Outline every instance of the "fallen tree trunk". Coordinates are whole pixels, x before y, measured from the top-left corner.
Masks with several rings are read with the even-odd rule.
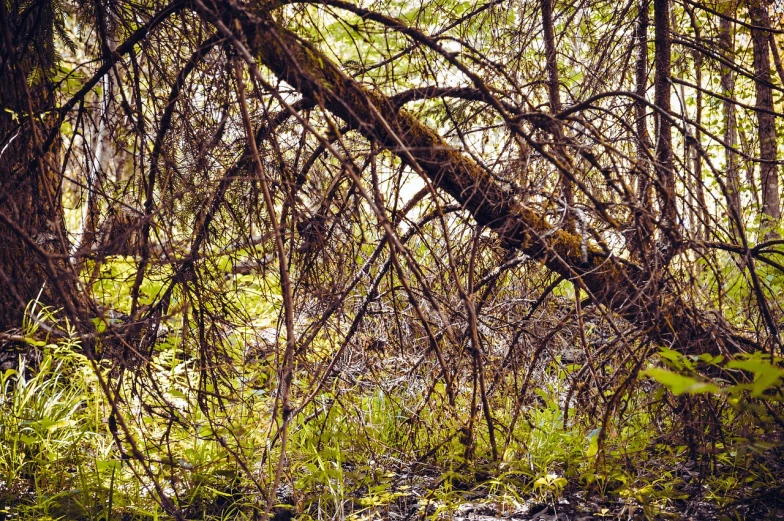
[[[457,201],[480,225],[493,229],[508,248],[516,249],[543,263],[546,267],[583,288],[595,302],[606,306],[627,320],[646,331],[653,340],[686,353],[714,352],[718,350],[738,351],[737,343],[719,320],[695,309],[684,300],[672,281],[650,277],[651,272],[590,244],[585,249],[583,236],[554,227],[544,215],[528,207],[506,188],[502,186],[469,157],[450,145],[434,131],[404,109],[398,109],[389,97],[365,87],[347,75],[323,53],[291,31],[277,24],[266,11],[252,12],[228,0],[220,4],[221,13],[205,12],[203,3],[198,11],[213,22],[219,19],[225,28],[241,28],[251,52],[275,75],[295,88],[304,98],[312,100],[347,123],[349,127],[391,152]]]

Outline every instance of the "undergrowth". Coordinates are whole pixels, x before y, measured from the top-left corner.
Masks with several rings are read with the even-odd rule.
[[[666,350],[643,373],[649,377],[625,393],[609,422],[583,411],[572,402],[569,417],[563,415],[574,368],[554,360],[540,376],[534,398],[525,400],[509,395],[493,397],[495,434],[502,452],[493,462],[486,423],[479,414],[471,414],[471,394],[463,393],[453,405],[445,402],[442,388],[419,377],[381,387],[366,384],[361,374],[330,378],[291,424],[283,478],[276,490],[270,491],[280,453],[280,423],[276,421],[273,354],[236,363],[230,372],[203,372],[194,359],[184,355],[176,333],[158,343],[148,363],[133,370],[118,370],[110,360],[88,360],[76,338],[42,339],[32,320],[25,333],[39,356],[32,362],[23,357],[0,377],[0,506],[4,519],[95,519],[170,519],[172,507],[186,519],[258,519],[269,503],[295,510],[302,519],[385,519],[393,512],[428,519],[446,518],[467,502],[492,503],[498,513],[524,511],[536,504],[557,506],[566,497],[598,497],[594,514],[608,517],[619,508],[651,518],[662,516],[695,495],[730,513],[738,500],[778,487],[783,475],[775,456],[780,453],[781,361],[758,354],[724,364],[720,358],[683,356]],[[685,418],[711,417],[716,421],[683,423]],[[40,317],[55,320],[50,310],[38,309]],[[298,372],[302,390],[313,384]]]

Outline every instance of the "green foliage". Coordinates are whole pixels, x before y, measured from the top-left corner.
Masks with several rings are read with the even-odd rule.
[[[47,344],[42,348],[41,359],[32,370],[22,358],[17,370],[7,370],[0,379],[2,391],[0,398],[0,500],[5,504],[15,504],[19,514],[37,517],[60,511],[94,520],[112,490],[104,488],[108,472],[103,466],[110,449],[111,441],[102,436],[103,399],[93,369],[83,356],[73,351],[73,343],[67,342],[63,344]]]
[[[270,482],[278,452],[269,450],[268,418],[271,395],[259,391],[264,364],[256,363],[234,379],[202,384],[207,391],[235,397],[220,404],[199,397],[194,361],[180,359],[176,345],[162,344],[147,370],[124,379],[120,385],[157,386],[161,394],[140,395],[148,408],[167,407],[169,415],[142,414],[136,418],[125,415],[128,431],[120,436],[135,439],[143,458],[138,461],[125,459],[106,423],[112,409],[100,388],[99,378],[109,378],[109,367],[87,361],[73,340],[42,345],[40,360],[33,369],[24,363],[3,375],[0,407],[0,472],[2,500],[19,519],[119,519],[121,515],[139,519],[164,519],[165,514],[149,492],[152,483],[144,474],[146,465],[152,479],[168,484],[178,507],[203,519],[245,519],[266,500],[255,490],[254,480]],[[598,426],[579,414],[565,429],[561,398],[569,371],[553,371],[550,385],[536,391],[538,406],[526,408],[498,465],[484,465],[489,453],[485,427],[477,423],[475,454],[467,459],[461,436],[464,418],[440,414],[438,408],[425,407],[414,420],[408,404],[420,402],[424,390],[402,387],[382,392],[340,385],[337,379],[308,406],[290,434],[288,454],[292,484],[297,493],[297,509],[315,518],[359,519],[385,515],[402,503],[418,502],[435,520],[463,505],[467,491],[479,491],[490,500],[515,506],[528,500],[556,504],[560,497],[579,488],[638,504],[653,515],[684,497],[682,474],[660,469],[679,466],[688,448],[658,443],[650,422],[657,411],[641,408],[648,393],[632,393],[628,398],[636,414]],[[721,357],[685,356],[666,350],[659,354],[668,369],[649,367],[642,373],[675,397],[715,397],[730,404],[725,422],[733,422],[747,413],[762,414],[761,399],[775,406],[781,401],[781,361],[758,353],[726,362]],[[714,448],[716,470],[706,482],[711,497],[720,504],[749,484],[776,479],[752,463],[773,446],[747,436]],[[432,446],[432,439],[443,440],[428,463],[439,471],[429,479],[400,482],[399,452]],[[514,409],[496,403],[496,422],[509,425]],[[719,368],[724,372],[717,376],[709,371]]]
[[[673,370],[654,367],[644,370],[642,374],[651,378],[664,386],[675,395],[712,393],[729,397],[730,403],[741,408],[750,405],[754,399],[759,398],[773,402],[779,402],[782,398],[781,380],[784,375],[781,357],[772,357],[767,353],[757,352],[749,354],[742,354],[731,360],[725,361],[724,356],[701,355],[686,356],[665,348],[660,353],[661,360]],[[704,372],[721,369],[721,376],[715,377],[698,376],[700,371]]]
[[[448,405],[444,381],[429,382],[430,366],[408,374],[404,384],[381,387],[367,384],[364,374],[322,379],[302,371],[296,374],[294,399],[300,404],[319,381],[322,386],[290,426],[284,482],[297,492],[289,500],[304,519],[361,519],[383,517],[407,504],[434,519],[452,514],[473,495],[513,508],[531,501],[556,505],[560,499],[581,490],[606,499],[638,505],[653,518],[687,496],[684,473],[674,471],[688,458],[707,461],[711,471],[704,481],[709,499],[722,506],[751,487],[774,482],[778,475],[763,464],[777,445],[765,436],[766,427],[775,423],[781,403],[782,360],[761,352],[728,359],[720,355],[685,355],[665,348],[639,372],[656,387],[652,394],[634,385],[617,393],[625,412],[595,416],[577,409],[569,387],[584,366],[552,359],[541,373],[527,403],[514,395],[494,395],[491,400],[496,436],[501,442],[500,460],[493,463],[487,424],[479,414],[470,419],[471,397],[468,385],[460,386],[454,405]],[[204,519],[251,519],[270,499],[260,490],[272,483],[281,449],[275,419],[276,351],[261,349],[250,357],[253,327],[237,327],[225,341],[224,361],[232,370],[206,371],[192,354],[195,325],[179,309],[167,320],[173,329],[151,347],[150,358],[134,371],[117,372],[111,361],[89,362],[75,338],[50,339],[39,324],[59,324],[65,332],[70,328],[47,309],[31,308],[24,332],[26,342],[40,350],[40,361],[3,374],[0,425],[0,491],[10,513],[22,519],[164,519],[168,516],[156,500],[156,482],[181,512]],[[239,274],[231,278],[234,300],[252,313],[255,324],[272,327],[281,305],[275,281]],[[693,429],[671,413],[670,403],[688,401],[693,407],[705,402],[719,411],[717,421],[727,438],[702,447],[678,429]],[[129,305],[131,259],[108,259],[102,270],[109,275],[95,283],[109,306],[122,309]],[[299,363],[320,364],[334,355],[334,347],[319,337]],[[153,294],[166,285],[162,273],[142,282],[142,294]],[[96,332],[108,341],[117,319],[95,318]],[[111,432],[112,399],[126,423],[116,436]],[[516,375],[508,373],[496,384],[514,388]],[[624,374],[625,366],[607,365],[604,374]],[[412,469],[428,469],[420,476],[401,478]],[[559,287],[557,298],[570,295],[571,285]],[[128,458],[132,440],[140,458]],[[693,436],[706,436],[709,429],[701,425]],[[220,266],[229,273],[232,260],[227,257]],[[422,257],[430,254],[427,245],[420,243]],[[610,402],[615,395],[608,389],[602,398]],[[566,400],[573,414],[565,421]],[[101,384],[111,382],[108,398]],[[589,323],[586,336],[595,332]]]
[[[685,393],[696,394],[717,392],[719,387],[711,383],[699,381],[695,378],[689,376],[685,376],[669,370],[660,368],[651,368],[642,372],[643,375],[648,376],[665,386],[671,392],[677,396]]]

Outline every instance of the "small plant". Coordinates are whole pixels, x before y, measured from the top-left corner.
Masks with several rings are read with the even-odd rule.
[[[557,474],[547,474],[534,480],[534,492],[538,493],[540,498],[544,501],[554,501],[559,497],[568,483],[567,479]]]

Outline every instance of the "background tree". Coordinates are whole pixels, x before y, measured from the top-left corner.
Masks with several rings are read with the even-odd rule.
[[[750,20],[753,26],[751,32],[754,58],[753,62],[756,97],[756,110],[760,151],[760,175],[762,190],[762,213],[768,218],[777,219],[781,218],[777,160],[777,137],[774,116],[774,108],[772,90],[770,55],[768,44],[771,36],[764,30],[769,27],[767,7],[760,3],[752,2],[748,6]]]
[[[64,262],[67,257],[67,237],[62,218],[61,178],[55,154],[43,152],[45,148],[56,146],[58,139],[51,139],[52,119],[51,112],[55,105],[52,76],[55,64],[54,32],[56,27],[52,7],[49,2],[13,3],[0,5],[0,21],[3,31],[0,65],[4,79],[0,88],[0,133],[3,137],[0,159],[0,240],[4,245],[0,250],[0,299],[4,304],[0,308],[0,330],[20,326],[24,309],[30,301],[39,297],[51,303],[71,307],[72,289]]]

